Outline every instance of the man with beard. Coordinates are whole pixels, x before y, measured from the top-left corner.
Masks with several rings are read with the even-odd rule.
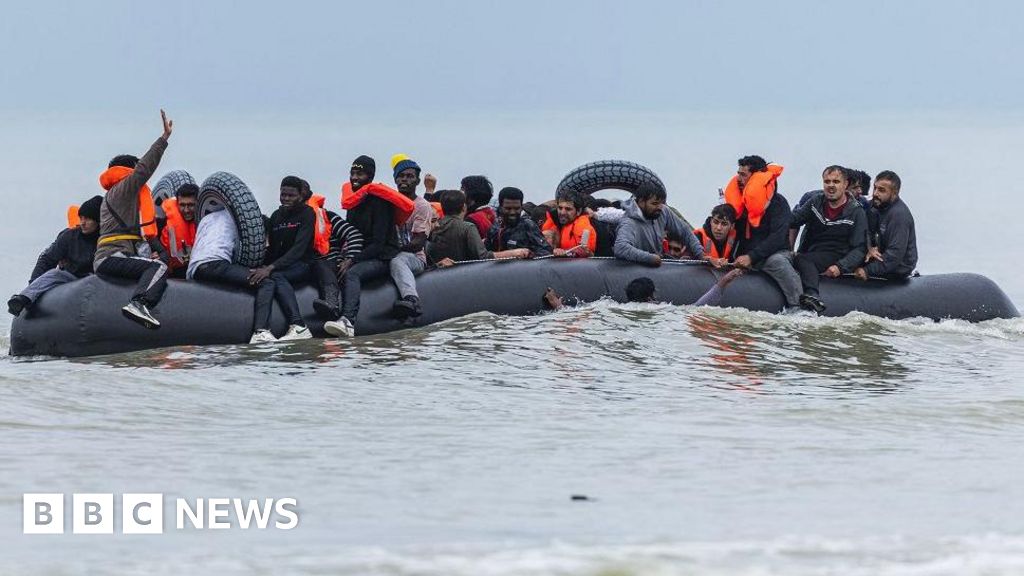
[[[414,208],[411,216],[398,230],[401,248],[399,252],[390,262],[390,273],[399,293],[399,298],[392,307],[395,318],[402,319],[421,316],[422,312],[416,287],[415,277],[424,271],[426,264],[425,248],[431,229],[431,223],[435,215],[435,211],[428,201],[417,195],[416,190],[420,182],[421,169],[415,161],[407,157],[396,163],[393,170],[396,187],[400,193],[414,202]]]
[[[791,261],[800,276],[803,292],[799,300],[801,307],[820,314],[826,308],[818,296],[819,274],[835,279],[843,274],[851,272],[864,261],[867,224],[865,214],[860,204],[847,193],[848,179],[846,170],[839,166],[829,166],[823,172],[823,191],[814,195],[809,201],[793,211],[790,226],[790,245],[794,245],[799,227],[804,226],[804,232],[798,252],[791,256]]]
[[[486,248],[494,253],[510,250],[527,249],[533,257],[547,256],[552,253],[551,245],[545,239],[536,223],[531,218],[523,218],[523,204],[524,194],[519,188],[505,187],[499,193],[499,204],[500,216],[491,226],[486,235]]]
[[[585,212],[586,204],[584,198],[580,195],[571,191],[562,191],[557,195],[554,219],[550,213],[543,224],[542,231],[545,238],[553,248],[553,255],[557,257],[586,257],[593,256],[597,246],[597,233],[588,216]]]
[[[691,256],[696,259],[704,259],[704,251],[691,230],[671,210],[665,209],[666,191],[658,185],[645,181],[622,206],[625,213],[618,224],[613,252],[617,258],[655,267],[660,266],[662,262],[663,242],[667,232],[672,232],[682,238]]]
[[[855,269],[854,276],[865,281],[869,276],[893,279],[901,279],[910,276],[916,266],[918,258],[914,218],[908,206],[899,198],[901,183],[899,176],[894,172],[886,170],[876,176],[872,199],[871,229],[869,235],[871,245],[865,258],[866,264]]]

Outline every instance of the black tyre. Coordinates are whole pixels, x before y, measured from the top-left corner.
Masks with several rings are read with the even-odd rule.
[[[654,172],[642,165],[632,162],[617,160],[604,160],[585,164],[569,172],[558,185],[558,190],[568,189],[583,194],[592,194],[598,191],[608,189],[618,189],[633,192],[644,182],[652,182],[665,191],[665,185]]]
[[[262,265],[266,242],[266,232],[261,210],[253,194],[241,180],[232,174],[225,172],[217,172],[207,178],[202,184],[197,201],[197,213],[199,220],[207,214],[225,209],[230,211],[236,223],[239,234],[239,242],[235,249],[234,263],[251,268]]]
[[[186,184],[197,184],[194,179],[186,170],[173,170],[163,175],[152,189],[152,196],[156,205],[160,206],[164,200],[175,197],[177,190],[182,186]]]

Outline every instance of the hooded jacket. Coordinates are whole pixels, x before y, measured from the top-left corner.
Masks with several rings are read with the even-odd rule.
[[[41,253],[31,275],[30,282],[35,280],[44,273],[60,265],[62,269],[80,278],[93,272],[93,260],[97,245],[98,231],[88,235],[83,233],[79,227],[65,229],[60,232],[52,244]]]
[[[871,209],[876,215],[874,220],[878,229],[870,231],[872,239],[877,238],[878,249],[882,252],[883,262],[872,261],[864,267],[868,275],[894,278],[907,277],[912,273],[918,261],[915,226],[912,214],[907,204],[897,197],[892,203],[880,209]]]
[[[667,231],[672,231],[680,236],[695,259],[703,258],[704,253],[703,249],[690,228],[667,207],[663,208],[659,217],[652,220],[645,218],[634,197],[630,198],[621,205],[625,215],[618,223],[614,248],[614,254],[617,258],[653,266],[663,252],[663,241]]]
[[[117,237],[120,231],[126,227],[131,230],[139,229],[141,223],[140,218],[139,192],[153,174],[157,167],[167,146],[167,140],[160,136],[138,162],[131,174],[114,184],[106,193],[100,212],[100,238],[109,237]],[[143,240],[118,239],[98,244],[94,259],[94,266],[114,253],[121,252],[131,257],[138,253],[137,247]],[[153,242],[159,247],[159,242]]]

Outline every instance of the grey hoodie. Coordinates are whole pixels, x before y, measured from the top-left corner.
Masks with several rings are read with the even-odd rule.
[[[667,231],[672,231],[680,235],[693,258],[703,258],[703,249],[690,228],[666,206],[657,219],[649,220],[644,217],[634,198],[630,198],[621,205],[626,215],[619,221],[613,252],[617,258],[652,266],[663,251],[663,241]]]

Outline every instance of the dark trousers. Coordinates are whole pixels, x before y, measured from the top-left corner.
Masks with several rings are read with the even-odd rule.
[[[248,279],[250,272],[249,268],[223,260],[217,260],[204,263],[197,266],[193,274],[194,279],[198,281],[220,283],[249,289],[253,288]],[[254,331],[261,329],[268,329],[271,311],[270,304],[272,300],[268,300],[261,308],[258,300],[254,310]],[[262,284],[274,283],[268,278]]]
[[[317,282],[320,298],[335,308],[340,308],[340,289],[338,279],[336,274],[337,266],[336,260],[325,259],[317,259],[312,262],[311,268]]]
[[[127,256],[119,252],[102,260],[96,271],[97,275],[139,280],[131,300],[140,300],[149,307],[154,307],[159,303],[167,284],[167,265],[160,261],[138,256]]]
[[[308,281],[310,273],[310,266],[309,262],[300,261],[279,270],[275,270],[268,279],[257,288],[256,309],[260,311],[266,310],[265,320],[257,316],[256,320],[255,329],[263,329],[269,327],[269,323],[271,302],[276,299],[290,325],[304,326],[304,324],[292,283]],[[259,324],[262,319],[264,324]]]
[[[817,252],[797,253],[794,258],[794,266],[799,274],[805,294],[817,296],[819,292],[819,286],[820,274],[839,261],[843,254],[829,251],[821,251]]]
[[[377,278],[390,276],[390,261],[374,259],[357,262],[349,269],[344,279],[342,315],[354,323],[359,310],[361,289],[363,282]]]

